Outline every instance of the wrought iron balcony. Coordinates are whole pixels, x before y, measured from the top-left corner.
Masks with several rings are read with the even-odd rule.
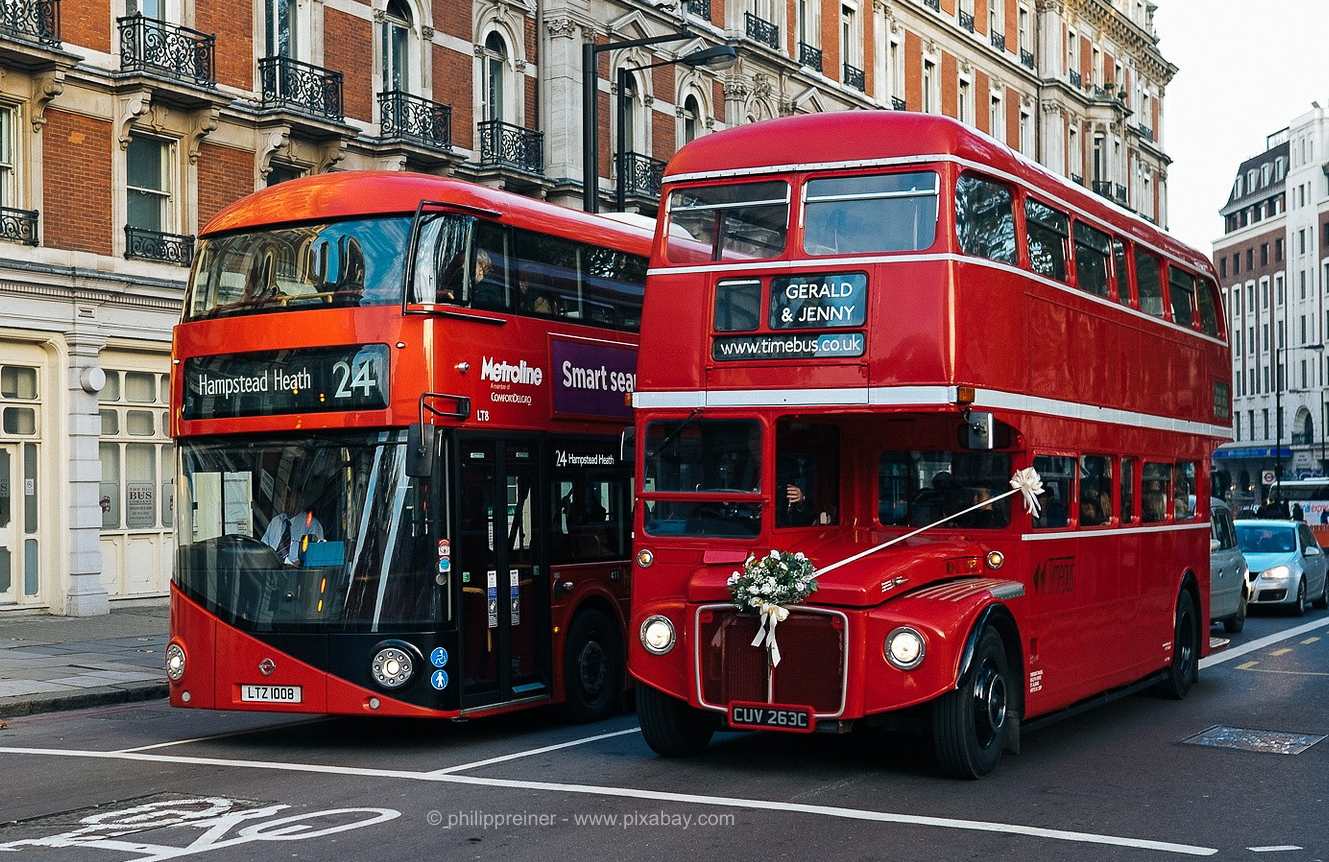
[[[893,110],[902,111],[907,110],[907,104],[904,98],[892,95],[891,100]]]
[[[1140,135],[1147,140],[1151,142],[1155,141],[1153,129],[1147,125],[1141,124],[1136,127]]]
[[[697,17],[710,20],[711,14],[711,0],[685,0],[684,4],[686,11]]]
[[[852,87],[861,91],[865,91],[865,76],[863,70],[847,63],[843,67],[843,80],[846,85]]]
[[[1081,73],[1078,71],[1073,69],[1068,71],[1068,80],[1072,87],[1081,88],[1083,83]]]
[[[1117,202],[1121,204],[1125,204],[1127,200],[1127,189],[1123,184],[1117,183],[1114,186],[1114,197]]]
[[[282,56],[260,58],[259,65],[262,93],[262,107],[266,110],[287,109],[340,123],[344,117],[342,93],[343,73],[326,69]]]
[[[1073,183],[1077,185],[1084,186],[1084,177],[1080,175],[1075,174],[1071,174],[1070,178]]]
[[[799,61],[800,65],[811,68],[819,72],[823,71],[822,53],[821,49],[805,43],[799,42]]]
[[[125,230],[126,243],[125,250],[125,258],[157,261],[187,267],[191,264],[194,245],[194,237],[190,235],[181,235],[152,230],[126,225]]]
[[[118,19],[120,39],[120,56],[121,70],[129,72],[148,72],[206,87],[215,86],[215,36],[140,15]]]
[[[1005,34],[993,31],[990,35],[990,44],[996,49],[1004,52],[1006,49],[1006,39]]]
[[[9,207],[0,207],[0,240],[15,242],[36,246],[38,242],[37,234],[38,218],[38,211],[21,209]]]
[[[626,195],[658,199],[660,195],[665,162],[643,154],[629,152],[623,154],[620,169],[623,173]]]
[[[452,150],[451,127],[451,107],[400,91],[390,91],[378,94],[380,117],[380,138],[385,139],[409,141],[430,149]]]
[[[779,26],[765,20],[750,12],[745,12],[745,32],[747,37],[755,41],[768,46],[775,50],[779,50],[780,46]]]
[[[0,4],[0,35],[35,42],[50,48],[61,47],[59,0],[9,0]]]
[[[1021,47],[1020,54],[1020,60],[1021,64],[1032,70],[1036,68],[1036,63],[1034,53]]]
[[[1111,100],[1111,90],[1106,86],[1098,84],[1094,84],[1091,89],[1092,94],[1095,99],[1104,100]]]
[[[940,12],[940,0],[922,0],[923,4],[924,5],[932,9],[933,11]]]
[[[1108,198],[1112,198],[1112,189],[1113,185],[1111,181],[1099,180],[1093,180],[1091,184],[1092,191],[1101,196]]]
[[[959,11],[958,16],[959,26],[971,33],[975,32],[975,23],[973,15],[964,11]]]
[[[543,174],[543,134],[520,126],[496,120],[488,120],[477,124],[480,137],[481,165],[493,167],[506,167],[534,174]]]

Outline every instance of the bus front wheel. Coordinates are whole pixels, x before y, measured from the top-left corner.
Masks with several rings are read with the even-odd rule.
[[[931,720],[934,751],[940,771],[952,777],[974,779],[990,773],[998,764],[1014,717],[1018,695],[1011,675],[1008,658],[1001,636],[994,629],[986,628],[980,637],[971,664],[956,688],[933,702]]]
[[[594,608],[588,608],[578,613],[569,628],[564,653],[564,674],[566,698],[564,712],[569,720],[580,722],[595,721],[609,717],[620,704],[624,683],[624,648],[621,635],[615,622],[603,612]]]
[[[648,685],[638,684],[636,691],[636,705],[641,728],[645,741],[661,757],[684,757],[700,753],[709,743],[717,724],[714,716],[700,710],[691,708],[687,703],[667,695]]]
[[[1172,660],[1156,690],[1162,696],[1176,700],[1184,699],[1192,686],[1198,679],[1201,631],[1198,622],[1198,614],[1193,596],[1189,590],[1183,589],[1179,595],[1176,608],[1172,654]]]

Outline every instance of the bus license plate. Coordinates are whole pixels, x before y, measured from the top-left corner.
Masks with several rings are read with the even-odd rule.
[[[302,688],[298,686],[248,685],[241,685],[241,702],[273,703],[286,703],[297,704],[302,702]]]
[[[811,733],[816,728],[812,707],[777,705],[762,703],[734,702],[729,705],[728,720],[729,726],[734,729],[778,731],[798,733]]]

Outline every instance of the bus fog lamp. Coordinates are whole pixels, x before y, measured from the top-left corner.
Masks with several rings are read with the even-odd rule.
[[[667,617],[656,615],[643,620],[640,630],[640,637],[643,647],[649,652],[655,655],[663,655],[669,652],[675,646],[676,634],[673,624]]]
[[[376,683],[385,689],[397,689],[409,682],[415,671],[413,658],[403,649],[393,646],[389,646],[376,651],[371,663],[371,673]]]
[[[170,643],[165,651],[165,671],[169,679],[173,682],[179,681],[184,674],[186,665],[186,657],[183,649],[178,643]]]
[[[892,665],[901,670],[912,670],[921,664],[925,654],[925,644],[922,635],[911,627],[898,627],[886,637],[884,645],[885,656]]]
[[[1004,563],[1004,556],[1002,552],[998,550],[991,550],[986,555],[986,563],[989,568],[993,570],[1000,569]]]
[[[653,564],[654,558],[653,552],[648,549],[642,549],[637,553],[636,560],[640,568],[648,568]]]

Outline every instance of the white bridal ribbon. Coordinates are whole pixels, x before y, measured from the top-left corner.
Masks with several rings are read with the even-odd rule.
[[[776,638],[776,628],[779,622],[786,620],[790,612],[779,604],[762,601],[757,608],[760,617],[758,631],[750,646],[759,647],[765,643],[771,667],[776,667],[780,663],[781,657]]]

